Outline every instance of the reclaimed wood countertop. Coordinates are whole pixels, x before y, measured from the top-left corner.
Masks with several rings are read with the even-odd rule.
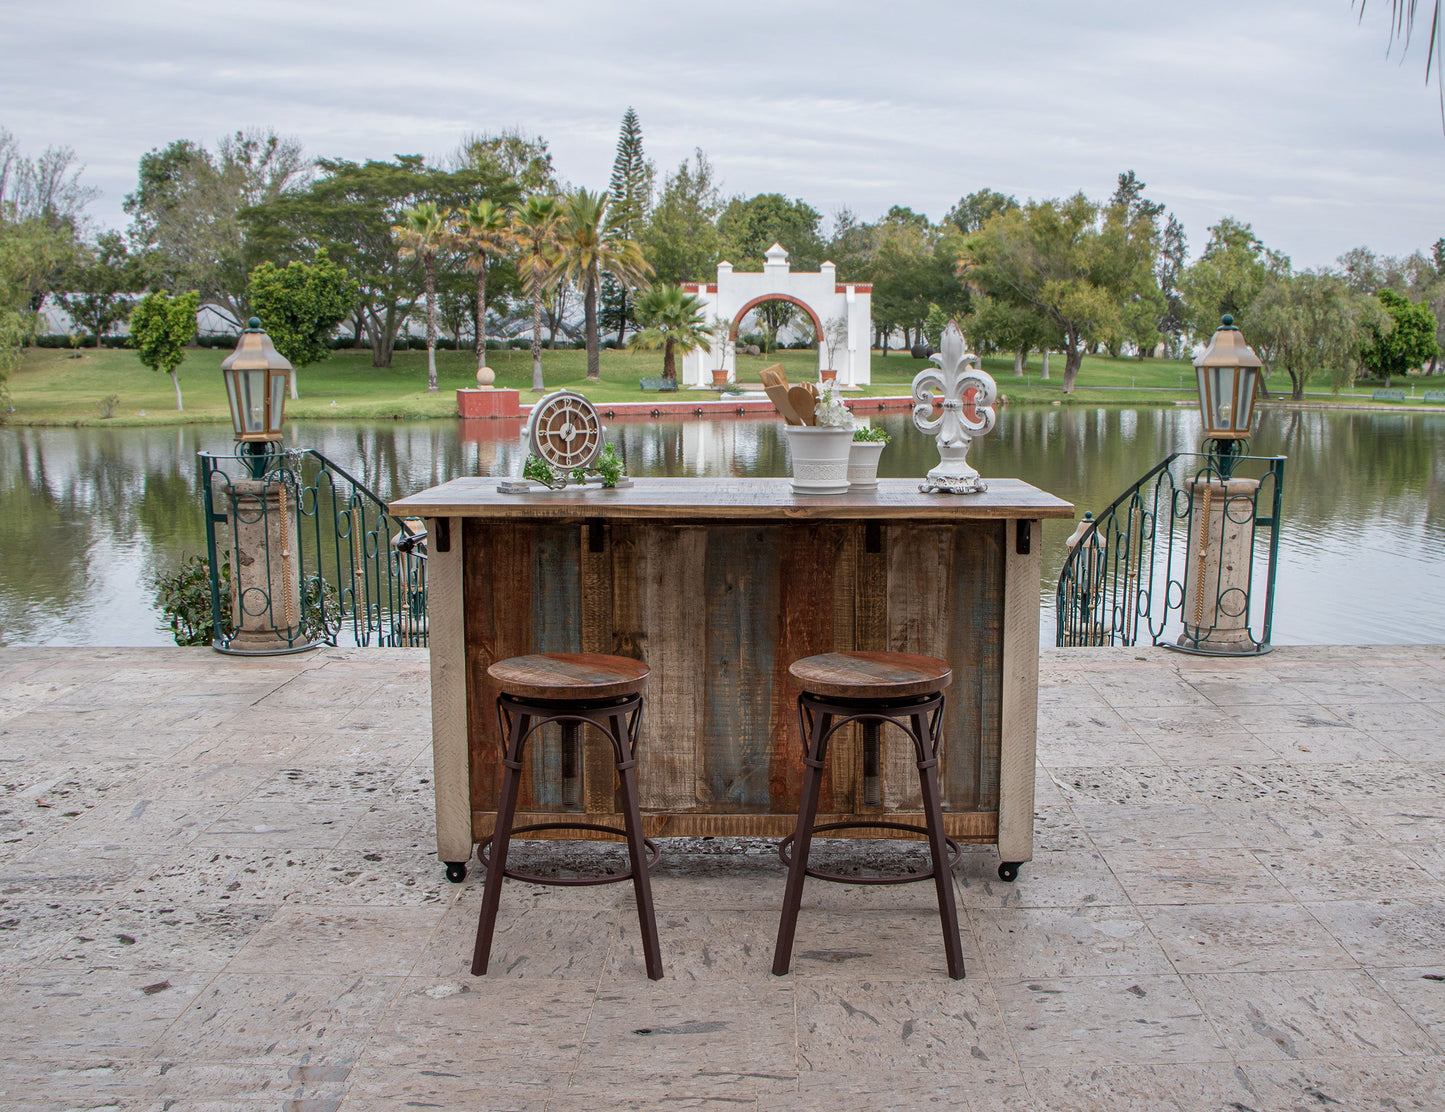
[[[987,493],[963,495],[919,493],[919,479],[881,479],[876,491],[835,495],[796,495],[788,478],[635,478],[631,487],[608,490],[593,486],[519,494],[500,494],[497,477],[470,477],[457,479],[392,502],[389,509],[396,516],[482,518],[497,520],[667,519],[674,520],[921,520],[1073,518],[1074,505],[1016,478],[987,478]]]

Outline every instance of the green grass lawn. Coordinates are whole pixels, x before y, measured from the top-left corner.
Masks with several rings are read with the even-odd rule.
[[[78,359],[65,349],[31,349],[9,382],[11,423],[41,425],[157,425],[229,421],[219,365],[227,353],[219,349],[188,349],[179,373],[186,411],[177,413],[170,377],[144,368],[133,351],[86,349]],[[474,385],[475,364],[472,352],[438,351],[439,392],[426,392],[426,356],[424,351],[397,352],[390,368],[373,368],[369,351],[342,351],[298,373],[299,400],[287,402],[288,419],[424,419],[456,416],[455,389]],[[1025,378],[1015,377],[1012,357],[986,358],[982,363],[1011,403],[1157,405],[1195,398],[1193,369],[1187,361],[1085,358],[1072,397],[1061,394],[1062,356],[1051,359],[1051,380],[1040,380],[1041,360],[1036,354],[1027,365]],[[640,391],[638,379],[661,376],[661,353],[603,351],[601,383],[588,384],[585,351],[561,350],[542,355],[546,389],[575,388],[599,404],[656,399],[657,395]],[[907,395],[912,378],[927,365],[900,351],[884,356],[875,351],[872,360],[873,383],[863,396]],[[791,382],[814,379],[817,357],[809,351],[781,351],[768,356],[738,356],[738,379],[744,384],[757,383],[760,369],[781,362]],[[490,351],[497,386],[521,389],[524,402],[530,397],[531,363],[529,351]],[[102,417],[106,398],[117,398],[111,418]],[[1342,393],[1340,400],[1368,401],[1368,386],[1354,398]]]

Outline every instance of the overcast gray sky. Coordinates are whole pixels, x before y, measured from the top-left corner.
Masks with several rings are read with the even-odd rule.
[[[1388,4],[1375,0],[1361,25],[1347,0],[1220,0],[1216,3],[932,0],[735,0],[731,3],[446,0],[315,2],[304,0],[27,0],[7,6],[0,121],[32,156],[51,143],[72,146],[88,167],[84,180],[104,191],[90,211],[98,223],[119,227],[140,154],[184,136],[212,146],[223,133],[258,124],[299,138],[309,154],[360,159],[406,153],[446,155],[466,132],[519,127],[549,140],[560,175],[573,184],[606,187],[621,116],[630,104],[639,112],[646,152],[665,173],[699,146],[709,155],[728,194],[776,191],[804,199],[826,215],[846,205],[868,220],[901,203],[939,219],[960,195],[987,186],[1024,197],[1109,196],[1119,171],[1131,168],[1185,224],[1193,254],[1203,247],[1207,225],[1233,214],[1301,268],[1325,265],[1356,244],[1394,255],[1426,247],[1445,233],[1445,144],[1436,92],[1425,88],[1421,47],[1386,58]]]

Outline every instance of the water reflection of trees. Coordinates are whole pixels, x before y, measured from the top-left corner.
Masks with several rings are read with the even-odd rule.
[[[24,643],[56,621],[84,622],[86,611],[120,604],[104,597],[91,561],[119,549],[140,550],[153,576],[204,546],[195,452],[231,452],[229,429],[212,426],[180,429],[0,429],[0,643]],[[1340,561],[1364,539],[1378,548],[1393,547],[1420,559],[1439,552],[1445,527],[1445,422],[1439,415],[1266,410],[1250,449],[1256,454],[1287,454],[1284,545],[1309,542],[1311,559]],[[1197,451],[1198,412],[1181,407],[1132,410],[1072,407],[1002,409],[995,433],[976,442],[969,457],[986,477],[1018,477],[1071,501],[1080,509],[1101,509],[1170,451]],[[288,428],[288,445],[316,448],[389,500],[464,475],[519,474],[525,450],[519,422],[318,423]],[[704,419],[603,421],[633,475],[786,476],[787,453],[779,421],[736,418]],[[888,415],[869,414],[895,438],[882,457],[881,475],[920,478],[937,460],[936,446],[897,411]],[[1045,593],[1056,578],[1069,528],[1057,522],[1045,530]],[[154,621],[144,613],[129,624],[149,630]]]

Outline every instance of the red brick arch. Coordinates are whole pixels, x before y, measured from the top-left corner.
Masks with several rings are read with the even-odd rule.
[[[769,301],[786,301],[803,309],[810,317],[815,327],[815,341],[821,345],[823,341],[823,327],[820,318],[810,305],[797,297],[781,293],[771,293],[756,297],[746,303],[736,314],[730,328],[729,337],[731,341],[736,341],[742,321],[751,310],[761,303]]]

